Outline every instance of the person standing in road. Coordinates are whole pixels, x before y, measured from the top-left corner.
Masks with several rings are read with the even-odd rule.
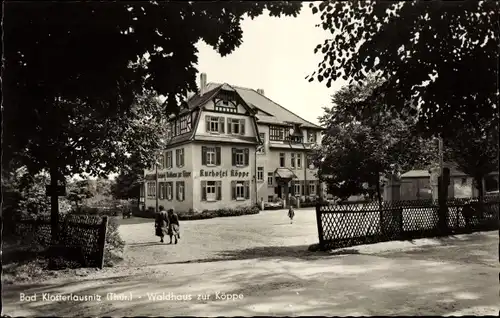
[[[291,224],[293,223],[293,219],[295,214],[293,207],[290,205],[288,213],[288,217],[290,218]]]
[[[157,237],[158,235],[161,239],[160,242],[163,243],[164,241],[164,236],[168,234],[169,222],[168,215],[163,206],[159,206],[159,212],[157,212],[155,220],[155,232]]]
[[[170,237],[170,244],[172,244],[172,239],[174,236],[175,240],[175,244],[177,244],[180,237],[179,220],[178,216],[174,211],[173,209],[169,209],[168,212],[168,216],[169,224],[168,233]]]

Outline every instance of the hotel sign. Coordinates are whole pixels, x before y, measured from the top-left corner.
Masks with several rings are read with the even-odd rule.
[[[200,177],[217,177],[224,178],[229,176],[232,177],[244,178],[249,176],[249,172],[242,171],[236,170],[202,170],[204,169],[200,170]]]
[[[158,177],[159,179],[170,178],[187,178],[191,176],[191,172],[185,171],[185,170],[181,172],[174,172],[158,173]],[[145,176],[146,181],[147,180],[155,180],[156,178],[156,174],[149,174]]]

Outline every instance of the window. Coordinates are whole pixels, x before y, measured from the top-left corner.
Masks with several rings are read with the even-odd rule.
[[[166,185],[166,199],[170,201],[172,200],[173,196],[173,182],[167,182]]]
[[[176,192],[176,197],[177,201],[184,201],[185,195],[185,182],[183,181],[177,181],[176,184],[177,189]]]
[[[294,185],[294,195],[296,196],[300,196],[301,194],[301,186],[300,182],[295,182]]]
[[[269,139],[273,141],[283,141],[284,139],[284,131],[282,127],[272,126],[270,126],[269,131],[270,135]]]
[[[283,167],[281,168],[285,167],[285,153],[280,153],[279,162],[279,167]]]
[[[148,198],[155,198],[156,196],[156,182],[148,182],[147,185],[147,194]]]
[[[260,140],[260,144],[257,147],[257,153],[260,154],[264,154],[265,152],[265,133],[259,133]]]
[[[172,168],[173,164],[172,159],[172,151],[167,151],[166,154],[166,168],[168,169]]]
[[[190,131],[188,127],[189,115],[185,116],[183,116],[180,120],[180,134],[182,134],[186,133]]]
[[[269,195],[267,199],[269,203],[270,202],[273,202],[274,200],[274,196],[273,195]]]
[[[158,155],[158,168],[160,169],[164,169],[165,167],[165,157],[163,153]]]
[[[310,168],[314,169],[313,159],[311,155],[307,155],[307,168],[312,169]]]
[[[159,182],[159,198],[160,200],[164,200],[165,198],[166,190],[165,183],[163,182]]]
[[[300,168],[298,169],[302,168],[302,155],[301,153],[297,153],[296,156],[296,164],[297,168]]]
[[[272,172],[268,172],[268,175],[267,180],[268,186],[273,186],[274,182],[274,173]]]
[[[220,117],[208,116],[207,114],[206,119],[206,131],[212,133],[224,133],[224,117]]]
[[[175,120],[174,124],[175,126],[175,133],[176,137],[178,135],[180,135],[180,122],[179,120]]]
[[[264,167],[258,167],[257,170],[257,181],[264,181]]]
[[[221,147],[210,147],[202,146],[202,155],[201,157],[202,161],[202,165],[211,166],[217,166],[221,164]]]
[[[228,133],[233,134],[240,135],[244,135],[245,133],[245,120],[243,119],[239,119],[229,118],[227,119],[228,125]]]
[[[261,144],[265,144],[266,138],[266,134],[264,133],[259,133],[260,140]]]
[[[295,153],[291,153],[291,168],[293,168],[294,170],[295,166]]]
[[[236,148],[232,148],[232,166],[248,166],[249,164],[249,150],[248,148],[240,149]]]
[[[467,179],[466,178],[462,178],[461,181],[461,185],[464,186],[467,184]]]
[[[316,186],[314,182],[315,181],[311,181],[309,184],[309,194],[311,195],[315,195],[316,193]]]
[[[172,137],[172,128],[171,124],[167,124],[166,133],[166,138],[168,142]]]
[[[222,199],[221,196],[221,181],[201,181],[202,193],[202,201],[218,201]]]
[[[176,166],[179,167],[183,167],[184,165],[184,149],[182,148],[178,149],[176,149]]]
[[[309,131],[308,134],[308,140],[306,140],[310,143],[315,143],[317,141],[316,134],[315,132],[311,131]]]
[[[232,188],[232,196],[233,200],[245,200],[250,198],[249,183],[249,181],[233,181],[231,182]]]
[[[144,198],[145,194],[145,188],[144,184],[141,184],[140,187],[140,197],[143,198]]]

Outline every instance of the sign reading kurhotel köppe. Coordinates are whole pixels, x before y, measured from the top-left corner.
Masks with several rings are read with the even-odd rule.
[[[207,170],[201,169],[199,176],[202,177],[215,177],[224,178],[229,177],[240,178],[244,178],[249,177],[250,173],[248,171],[230,170]],[[180,172],[174,172],[158,173],[158,179],[171,178],[186,178],[191,177],[191,172],[185,171]],[[145,176],[145,180],[153,180],[156,178],[156,174],[149,174]]]

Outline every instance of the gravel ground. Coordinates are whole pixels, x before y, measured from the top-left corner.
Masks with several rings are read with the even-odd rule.
[[[124,220],[120,230],[127,243],[124,262],[116,267],[100,271],[87,270],[84,274],[69,279],[53,278],[44,282],[3,286],[3,313],[13,316],[53,315],[58,316],[159,316],[233,316],[276,315],[283,316],[314,315],[498,315],[498,232],[477,233],[441,239],[426,239],[409,242],[391,242],[355,247],[329,253],[307,252],[308,245],[318,242],[314,210],[298,210],[293,224],[286,218],[286,211],[264,211],[259,215],[181,222],[181,242],[177,245],[160,244],[154,234],[152,220],[134,219]],[[42,298],[44,292],[56,295],[72,293],[79,296],[102,296],[101,300],[76,301],[46,300]],[[37,295],[37,301],[20,301],[20,294]],[[226,294],[237,295],[235,300],[223,299]]]

